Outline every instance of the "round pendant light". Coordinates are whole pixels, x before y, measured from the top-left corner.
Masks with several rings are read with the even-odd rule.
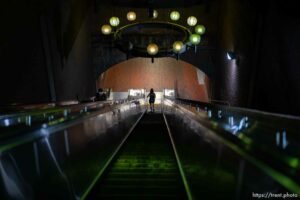
[[[111,33],[112,29],[110,25],[104,24],[106,25],[102,25],[101,30],[104,35],[109,35]]]
[[[158,11],[157,10],[153,10],[153,17],[155,20],[158,16]]]
[[[136,13],[132,11],[131,11],[127,13],[127,17],[128,21],[134,21],[136,18]]]
[[[158,49],[159,49],[157,45],[154,43],[150,43],[147,47],[147,51],[149,55],[156,55],[158,53]]]
[[[197,34],[191,34],[189,38],[189,41],[194,45],[195,45],[199,44],[201,40],[201,36]]]
[[[202,25],[197,25],[195,28],[195,32],[198,34],[203,35],[204,34],[206,30],[204,26]]]
[[[109,23],[110,21],[110,25],[115,27],[119,25],[120,21],[119,18],[114,16],[115,17],[111,17]]]
[[[175,41],[173,44],[173,51],[177,53],[178,53],[182,50],[183,46],[183,42],[179,41]]]
[[[170,19],[174,21],[176,21],[180,19],[180,13],[177,11],[172,11],[170,14]]]
[[[188,16],[187,23],[189,26],[195,26],[197,23],[197,18],[193,16],[190,16],[189,18]]]

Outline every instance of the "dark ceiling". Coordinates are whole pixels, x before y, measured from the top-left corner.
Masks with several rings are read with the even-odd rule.
[[[212,1],[214,0],[96,0],[97,2],[97,4],[106,5],[122,6],[127,7],[146,8],[146,7],[161,8],[168,8],[189,7],[195,5],[201,5],[199,4],[207,3]]]

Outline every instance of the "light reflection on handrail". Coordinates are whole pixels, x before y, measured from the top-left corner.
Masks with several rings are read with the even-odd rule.
[[[214,103],[223,105],[230,106],[230,103],[228,101],[216,100],[210,100],[211,103]]]
[[[54,121],[61,118],[67,118],[71,115],[81,114],[89,112],[94,111],[115,105],[118,105],[124,103],[131,102],[126,99],[119,99],[121,100],[109,101],[89,102],[87,103],[72,105],[57,107],[49,109],[43,109],[35,111],[28,111],[20,113],[13,113],[6,115],[0,116],[0,127],[6,127],[5,131],[6,130],[11,127],[24,125],[28,127],[32,126],[33,123],[41,123]]]
[[[276,134],[262,134],[261,137],[267,137],[268,142],[262,143],[261,139],[265,139],[256,135],[256,138],[252,138],[251,135],[246,135],[244,131],[237,135],[238,132],[233,132],[223,127],[221,123],[217,121],[218,117],[216,113],[213,119],[208,117],[208,110],[216,111],[206,103],[200,106],[197,104],[190,104],[190,102],[176,101],[177,102],[168,99],[166,104],[173,108],[173,112],[177,112],[183,115],[190,120],[194,120],[205,127],[221,140],[226,145],[252,163],[263,171],[283,186],[287,188],[291,191],[299,194],[300,188],[299,179],[294,175],[300,171],[299,158],[292,150],[288,151],[282,151],[282,149],[286,150],[289,144],[286,131],[278,132],[276,133],[277,141],[277,145],[271,143],[275,141],[273,137]],[[226,115],[221,117],[228,120],[228,126],[232,128],[246,127],[250,126],[248,120],[253,120],[249,117],[242,118],[237,127],[234,119],[233,114],[225,110]],[[300,124],[295,118],[288,118],[287,121],[291,120],[289,125],[299,126]],[[257,126],[253,126],[249,132],[250,134],[254,132]],[[200,107],[201,109],[196,109],[196,106]],[[278,125],[273,123],[272,126],[276,126]],[[295,142],[294,140],[289,142]],[[276,117],[280,117],[275,115]]]

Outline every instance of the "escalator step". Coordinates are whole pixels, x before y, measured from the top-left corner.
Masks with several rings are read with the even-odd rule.
[[[104,200],[108,199],[111,200],[115,199],[136,200],[151,200],[162,199],[166,200],[171,199],[182,199],[179,197],[175,195],[177,194],[172,195],[168,194],[169,195],[159,195],[148,193],[150,194],[110,194],[106,195],[104,194],[98,197],[95,197],[95,199],[99,199]]]
[[[186,196],[176,160],[174,154],[164,122],[163,118],[161,114],[154,114],[150,115],[144,115],[140,122],[128,138],[126,142],[119,152],[115,160],[99,180],[88,197],[88,199],[144,199],[186,199]]]

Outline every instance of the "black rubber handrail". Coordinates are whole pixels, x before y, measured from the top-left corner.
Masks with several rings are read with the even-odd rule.
[[[172,146],[175,156],[180,173],[185,189],[188,199],[188,200],[192,200],[192,193],[191,193],[189,185],[184,172],[179,155],[177,151],[177,150],[172,134],[166,118],[164,113],[163,112],[163,116],[166,127],[168,131],[168,133]]]

